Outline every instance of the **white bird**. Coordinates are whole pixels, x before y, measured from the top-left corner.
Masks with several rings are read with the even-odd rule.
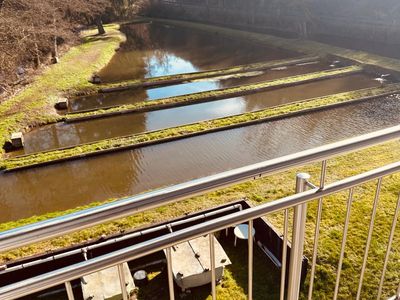
[[[383,86],[388,80],[384,78],[380,77],[376,78],[374,80],[380,83],[381,86]]]

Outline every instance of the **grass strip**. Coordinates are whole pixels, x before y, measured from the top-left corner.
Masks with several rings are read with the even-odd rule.
[[[320,59],[318,56],[309,56],[305,57],[270,61],[244,65],[241,65],[223,69],[218,69],[199,72],[188,73],[162,76],[143,79],[134,79],[116,83],[104,84],[97,86],[99,87],[98,92],[103,93],[108,93],[143,87],[149,87],[162,86],[181,83],[192,80],[222,76],[257,71],[265,70],[273,68],[281,67],[316,61]]]
[[[303,84],[310,82],[339,77],[362,72],[363,68],[360,66],[350,66],[347,67],[322,71],[294,76],[273,80],[263,82],[216,90],[196,93],[180,96],[165,98],[153,101],[145,101],[137,103],[124,105],[101,109],[67,114],[63,119],[67,122],[75,122],[106,117],[123,114],[156,110],[165,108],[176,107],[196,103],[201,103],[213,101],[221,99],[240,96],[268,90]]]
[[[95,29],[81,32],[82,44],[73,47],[60,58],[60,62],[45,69],[43,73],[35,79],[33,83],[15,96],[5,101],[0,104],[0,145],[2,146],[9,139],[12,132],[22,130],[30,126],[35,126],[52,122],[59,120],[59,115],[55,114],[54,105],[58,98],[67,93],[72,93],[89,88],[93,85],[88,82],[89,77],[95,72],[101,69],[108,63],[115,53],[115,49],[125,40],[125,36],[119,30],[119,25],[115,24],[105,25],[106,30],[106,34],[102,35],[97,35]],[[4,151],[0,146],[0,158]]]
[[[191,124],[149,132],[108,139],[92,143],[82,144],[77,146],[26,155],[8,159],[3,161],[0,165],[0,169],[11,171],[87,157],[106,153],[156,144],[180,139],[208,133],[240,127],[296,115],[312,111],[329,108],[335,106],[369,99],[392,94],[400,91],[400,84],[392,84],[385,87],[365,89],[326,96],[296,102],[286,105],[274,107],[258,111]]]

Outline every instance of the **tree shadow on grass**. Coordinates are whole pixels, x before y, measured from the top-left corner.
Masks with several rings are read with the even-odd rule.
[[[85,44],[94,42],[99,41],[109,41],[115,39],[115,37],[107,35],[101,35],[95,34],[97,35],[92,35],[85,37],[83,43]]]

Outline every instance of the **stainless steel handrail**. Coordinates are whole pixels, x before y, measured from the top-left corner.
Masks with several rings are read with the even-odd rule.
[[[13,299],[34,293],[81,277],[143,256],[168,248],[188,240],[224,229],[233,225],[238,224],[293,207],[352,188],[375,179],[379,179],[394,173],[400,172],[400,162],[391,164],[326,185],[322,188],[317,188],[293,195],[271,202],[267,203],[209,221],[175,232],[132,246],[83,262],[54,271],[10,285],[0,288],[0,299],[5,300]]]
[[[5,251],[83,229],[109,221],[121,218],[140,212],[215,190],[228,186],[267,175],[310,163],[323,160],[349,152],[357,150],[395,139],[400,137],[400,125],[327,145],[274,159],[184,183],[146,193],[63,216],[10,230],[0,233],[0,252]]]
[[[78,254],[84,254],[90,251],[109,245],[136,237],[141,236],[158,231],[186,224],[192,222],[207,219],[205,218],[213,217],[218,214],[228,213],[232,210],[242,210],[243,208],[241,204],[234,204],[221,209],[214,210],[210,212],[186,218],[182,220],[172,222],[167,224],[157,226],[146,230],[136,231],[132,233],[128,233],[121,236],[91,245],[79,248],[44,258],[39,259],[28,262],[29,263],[18,264],[0,271],[0,275],[31,267],[37,265],[47,262],[66,258],[66,257]]]

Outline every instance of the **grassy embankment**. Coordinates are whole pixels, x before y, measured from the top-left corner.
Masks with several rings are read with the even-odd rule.
[[[13,251],[2,255],[1,260],[5,261],[28,255],[83,242],[107,234],[124,231],[138,226],[176,217],[194,211],[207,208],[246,197],[254,204],[264,203],[293,193],[294,185],[294,176],[297,171],[308,171],[312,176],[313,182],[318,182],[320,164],[312,164],[296,170],[289,171],[262,179],[254,180],[219,191],[135,215],[125,219],[97,226],[93,228]],[[324,199],[324,207],[321,227],[320,246],[315,291],[315,299],[328,299],[332,296],[346,206],[347,193],[342,193]],[[365,242],[375,188],[375,184],[366,184],[356,190],[352,213],[341,284],[340,299],[347,299],[354,298]],[[400,190],[400,176],[396,175],[384,179],[376,221],[376,227],[370,252],[363,294],[366,299],[373,298],[380,275],[391,222],[397,195]],[[343,178],[398,160],[400,156],[400,146],[397,141],[330,160],[328,164],[327,183]],[[228,284],[217,288],[222,299],[245,299],[245,287],[236,285],[235,276],[245,276],[246,269],[245,265],[240,268],[242,273],[235,274],[228,272],[227,277]],[[393,292],[398,283],[398,272],[400,257],[400,251],[399,247],[394,247],[389,263],[387,278],[388,283],[385,287],[386,296]],[[0,231],[35,222],[97,205],[100,203],[95,203],[91,205],[64,212],[58,212],[0,225]],[[309,207],[309,211],[307,219],[307,241],[305,247],[305,255],[311,258],[316,209],[316,203],[311,203]],[[269,217],[278,228],[282,223],[282,214]],[[400,243],[400,233],[397,229],[394,245]],[[256,291],[263,291],[263,286],[255,286]],[[268,270],[264,272],[257,272],[258,276],[263,276]]]
[[[122,114],[147,111],[198,103],[201,103],[221,99],[240,96],[263,91],[297,85],[320,80],[334,78],[362,72],[362,67],[358,66],[347,67],[310,73],[277,79],[258,83],[254,83],[235,87],[196,93],[180,96],[171,97],[152,101],[145,101],[137,103],[123,105],[107,108],[92,110],[85,112],[68,113],[63,119],[68,122],[80,121],[85,120],[105,117]]]
[[[216,119],[149,132],[120,137],[113,138],[66,148],[31,154],[14,158],[7,159],[0,163],[0,169],[9,171],[69,160],[75,159],[79,159],[90,156],[96,155],[159,143],[185,138],[192,136],[244,126],[275,119],[282,118],[320,109],[368,99],[384,95],[392,94],[400,90],[400,84],[393,84],[385,87],[377,88],[372,88],[326,96],[308,100],[295,102],[291,104],[274,107],[259,111],[246,113],[238,115]]]
[[[60,63],[46,68],[41,75],[37,77],[33,83],[28,87],[15,96],[0,104],[0,145],[3,145],[9,138],[12,132],[21,130],[28,127],[53,122],[59,118],[54,109],[54,105],[58,97],[84,89],[90,88],[91,84],[87,81],[93,73],[106,65],[114,54],[119,45],[126,38],[119,30],[119,25],[106,25],[107,34],[101,36],[95,35],[95,30],[89,30],[82,32],[82,44],[73,47],[64,55],[60,58]],[[0,147],[0,155],[4,152]]]

